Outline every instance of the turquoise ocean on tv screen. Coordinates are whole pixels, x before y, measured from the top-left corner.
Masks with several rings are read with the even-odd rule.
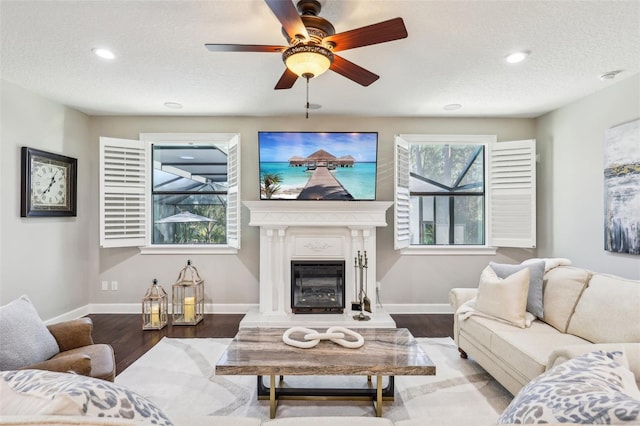
[[[376,180],[376,163],[370,162],[356,162],[355,167],[338,167],[331,173],[356,200],[375,200]],[[288,187],[303,187],[312,175],[312,171],[306,171],[306,167],[290,167],[288,162],[262,162],[260,165],[260,172],[261,176],[266,173],[279,174],[282,180],[281,185],[283,188]],[[277,192],[273,197],[275,199],[279,198]]]

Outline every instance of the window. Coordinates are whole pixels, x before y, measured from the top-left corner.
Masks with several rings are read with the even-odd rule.
[[[106,138],[101,138],[101,247],[139,246],[145,252],[169,252],[173,250],[183,253],[187,250],[197,253],[210,252],[234,252],[239,246],[239,134],[141,134],[141,141]]]
[[[443,248],[450,249],[488,248],[494,246],[535,247],[535,140],[496,143],[496,137],[492,135],[399,135],[396,139],[395,249]]]

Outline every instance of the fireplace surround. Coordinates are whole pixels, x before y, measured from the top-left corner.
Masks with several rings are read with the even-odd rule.
[[[379,201],[303,201],[288,200],[269,201],[244,201],[250,212],[249,226],[260,227],[260,274],[259,309],[248,313],[241,322],[240,327],[288,327],[296,325],[316,326],[395,327],[395,323],[388,314],[375,303],[376,295],[376,228],[386,226],[386,212],[393,202]],[[291,261],[329,261],[344,262],[344,292],[346,299],[344,313],[296,314],[291,305]],[[351,309],[351,303],[357,288],[354,260],[359,253],[367,252],[368,266],[364,272],[365,293],[371,301],[371,313],[365,312],[371,321],[357,321],[353,319],[354,313]]]

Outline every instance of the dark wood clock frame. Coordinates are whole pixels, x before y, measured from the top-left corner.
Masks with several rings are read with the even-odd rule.
[[[69,216],[73,217],[77,216],[77,159],[28,147],[22,147],[21,154],[21,217],[34,217]],[[36,170],[32,170],[32,158],[38,158],[45,162],[50,162],[59,167],[65,167],[68,171],[68,180],[66,188],[66,196],[67,202],[62,206],[39,206],[32,203],[32,193],[34,189],[32,186],[32,177]]]

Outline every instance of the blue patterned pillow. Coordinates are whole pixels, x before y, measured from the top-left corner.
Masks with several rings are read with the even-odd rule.
[[[583,424],[640,424],[640,394],[637,388],[633,374],[627,367],[626,357],[620,352],[611,352],[597,351],[582,355],[560,364],[539,376],[523,387],[499,418],[498,424],[578,423]]]
[[[117,418],[134,420],[136,424],[163,426],[172,426],[172,422],[156,405],[138,394],[107,381],[73,374],[28,369],[7,371],[0,373],[2,393],[2,402],[0,406],[2,414],[8,415],[40,414],[77,415],[91,417]]]

